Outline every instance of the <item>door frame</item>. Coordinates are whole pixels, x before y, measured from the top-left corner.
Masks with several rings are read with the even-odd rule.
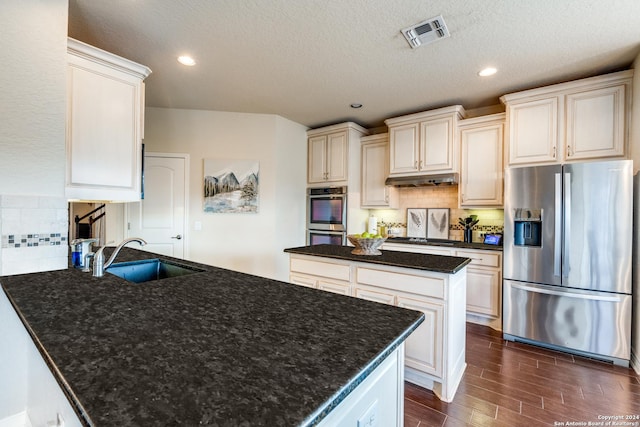
[[[184,210],[183,227],[184,233],[182,238],[184,247],[183,252],[183,259],[189,259],[189,207],[190,196],[189,192],[190,168],[190,155],[187,153],[177,153],[155,152],[145,152],[144,157],[178,158],[183,159],[185,168],[184,169],[184,204],[185,202]],[[130,238],[129,233],[128,225],[130,221],[129,212],[129,204],[125,204],[123,227],[123,235]],[[144,168],[143,166],[142,175],[144,180]],[[141,198],[140,203],[144,202]]]

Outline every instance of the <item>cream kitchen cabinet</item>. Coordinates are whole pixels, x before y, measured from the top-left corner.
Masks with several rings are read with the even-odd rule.
[[[450,402],[453,398],[465,368],[465,319],[464,304],[459,303],[466,299],[466,269],[450,274],[362,262],[290,253],[290,283],[322,289],[320,283],[349,284],[351,296],[380,303],[398,306],[423,312],[426,320],[405,340],[405,376],[406,380],[433,390],[440,399]]]
[[[355,160],[359,160],[360,137],[368,133],[365,129],[354,123],[345,123],[307,131],[308,141],[308,184],[342,184],[347,185],[349,180],[349,169],[352,155]],[[351,154],[356,149],[357,153]]]
[[[467,267],[467,320],[472,322],[486,325],[501,331],[502,293],[502,252],[496,251],[469,249],[457,249],[453,252],[455,256],[470,258],[471,262]]]
[[[463,120],[459,124],[461,148],[461,160],[459,194],[459,205],[466,208],[473,207],[499,207],[503,205],[503,133],[505,113],[498,114]]]
[[[465,112],[462,106],[453,106],[384,120],[389,129],[390,147],[390,175],[403,176],[458,172],[458,165],[457,122],[465,116]]]
[[[614,157],[625,158],[628,154],[628,142],[631,84],[634,70],[629,70],[505,95],[500,99],[506,106],[507,140],[507,163],[511,166],[558,163],[572,161]]]
[[[398,208],[398,193],[396,188],[385,185],[385,181],[389,173],[389,150],[388,133],[361,137],[361,208]]]
[[[395,243],[387,241],[382,245],[381,249],[399,251],[470,258],[471,262],[467,267],[466,294],[466,319],[470,322],[486,325],[498,330],[502,329],[501,319],[502,309],[502,251],[449,247]]]
[[[75,40],[68,38],[68,78],[66,148],[67,161],[66,192],[67,199],[130,201],[140,200],[141,187],[142,146],[144,111],[144,80],[151,72],[149,68]]]

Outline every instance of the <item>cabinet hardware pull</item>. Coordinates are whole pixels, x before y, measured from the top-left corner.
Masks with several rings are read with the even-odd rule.
[[[556,146],[553,146],[553,157],[555,160],[556,156]]]
[[[571,146],[569,144],[567,147],[567,155],[569,158],[572,154],[571,150]]]
[[[170,237],[173,239],[181,240],[182,238],[183,237],[179,234],[175,236]]]

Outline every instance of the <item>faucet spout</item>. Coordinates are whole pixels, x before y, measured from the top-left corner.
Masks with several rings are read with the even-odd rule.
[[[115,249],[112,254],[110,258],[105,262],[103,253],[105,246],[101,247],[94,255],[93,268],[93,277],[102,277],[104,274],[104,270],[110,266],[114,261],[116,257],[122,248],[129,243],[134,242],[138,242],[142,246],[146,245],[147,242],[144,239],[136,237],[132,237],[123,240]]]

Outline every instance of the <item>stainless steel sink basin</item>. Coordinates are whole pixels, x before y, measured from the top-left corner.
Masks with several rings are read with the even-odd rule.
[[[179,264],[164,260],[156,259],[148,259],[145,260],[115,263],[105,269],[106,272],[122,278],[130,282],[139,283],[192,274],[205,271],[194,267]]]

